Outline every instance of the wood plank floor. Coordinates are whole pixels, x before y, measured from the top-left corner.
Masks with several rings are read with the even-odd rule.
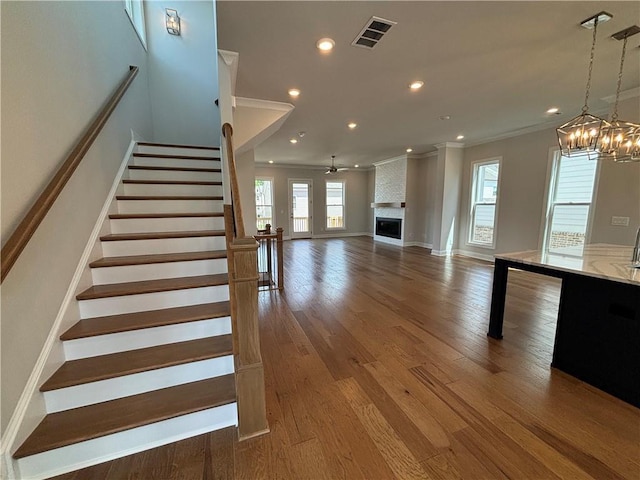
[[[270,434],[241,443],[235,442],[233,429],[212,433],[56,478],[61,480],[136,479],[420,479],[640,479],[640,410],[549,367],[552,354],[560,281],[523,272],[510,272],[503,341],[486,338],[493,265],[461,257],[431,257],[427,250],[415,247],[401,249],[359,238],[285,242],[285,291],[260,293],[261,332]]]

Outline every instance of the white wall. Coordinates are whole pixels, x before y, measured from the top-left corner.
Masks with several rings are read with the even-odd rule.
[[[204,145],[218,145],[220,141],[220,114],[214,102],[218,97],[217,42],[215,31],[215,7],[213,1],[194,1],[173,0],[144,2],[149,52],[149,83],[153,115],[154,140],[159,142]],[[181,19],[181,36],[168,34],[165,25],[165,8],[176,9]]]
[[[101,106],[128,72],[128,65],[139,65],[140,72],[113,115],[3,283],[1,313],[2,397],[1,426],[4,431],[49,333],[80,257],[131,139],[131,128],[147,139],[152,136],[147,80],[146,54],[125,13],[122,2],[59,2],[2,2],[1,33],[1,63],[2,79],[1,102],[1,170],[2,236],[5,241]]]
[[[275,227],[283,227],[285,237],[289,237],[289,214],[288,179],[311,179],[313,183],[313,236],[353,234],[367,233],[369,228],[368,217],[371,213],[370,200],[368,196],[369,172],[352,169],[329,176],[324,174],[324,170],[303,168],[292,168],[255,165],[255,176],[274,178]],[[325,226],[325,199],[326,195],[325,184],[326,180],[346,180],[346,209],[345,213],[346,229],[339,231],[326,231]],[[255,196],[252,204],[255,211]]]

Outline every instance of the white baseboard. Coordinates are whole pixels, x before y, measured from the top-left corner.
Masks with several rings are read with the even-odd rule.
[[[45,417],[46,413],[43,407],[44,401],[40,401],[40,407],[32,405],[34,395],[41,395],[37,390],[42,381],[42,376],[55,343],[59,341],[61,326],[68,308],[75,299],[77,289],[97,240],[127,164],[132,154],[135,144],[132,140],[124,156],[119,169],[83,252],[57,315],[41,352],[23,390],[5,431],[0,441],[0,452],[5,460],[9,476],[14,474],[13,460],[10,452],[14,450],[16,440],[28,411],[30,423],[36,422],[34,426]],[[29,428],[29,432],[33,429]]]
[[[433,247],[433,245],[429,243],[419,242],[407,242],[403,245],[406,247],[411,246],[415,246],[427,249],[432,249]]]
[[[477,253],[472,251],[457,249],[453,251],[453,255],[457,255],[469,257],[490,262],[494,262],[495,258],[495,255]]]
[[[318,234],[316,234],[312,235],[312,239],[336,238],[347,237],[364,236],[369,235],[365,232],[349,233],[343,232],[341,233]]]
[[[431,255],[438,256],[447,256],[451,254],[452,252],[448,250],[433,250],[432,248]]]

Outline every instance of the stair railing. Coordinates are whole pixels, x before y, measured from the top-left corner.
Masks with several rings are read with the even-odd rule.
[[[126,92],[140,69],[136,66],[130,66],[128,74],[107,101],[93,121],[88,127],[62,164],[14,231],[4,244],[0,254],[1,259],[0,270],[0,283],[4,280],[48,212],[83,159],[89,149]]]
[[[238,413],[238,433],[240,441],[269,432],[266,411],[264,372],[260,348],[258,313],[258,287],[257,254],[258,242],[253,238],[245,235],[239,187],[236,170],[232,138],[233,130],[230,124],[226,123],[222,127],[226,148],[226,169],[229,173],[232,203],[224,205],[225,230],[227,253],[235,369],[236,392]]]
[[[259,245],[257,253],[258,259],[258,276],[259,274],[258,287],[259,290],[283,290],[284,286],[283,249],[283,227],[276,227],[276,233],[272,232],[270,223],[266,225],[264,230],[258,230],[258,234],[254,236]]]

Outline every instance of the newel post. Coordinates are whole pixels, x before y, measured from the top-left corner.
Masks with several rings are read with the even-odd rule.
[[[230,246],[232,253],[234,267],[231,281],[233,285],[231,292],[235,296],[236,312],[236,328],[237,348],[234,354],[235,360],[239,439],[243,440],[269,432],[266,414],[266,408],[264,374],[260,348],[258,314],[258,290],[257,253],[258,243],[252,238],[239,238],[232,241]]]

